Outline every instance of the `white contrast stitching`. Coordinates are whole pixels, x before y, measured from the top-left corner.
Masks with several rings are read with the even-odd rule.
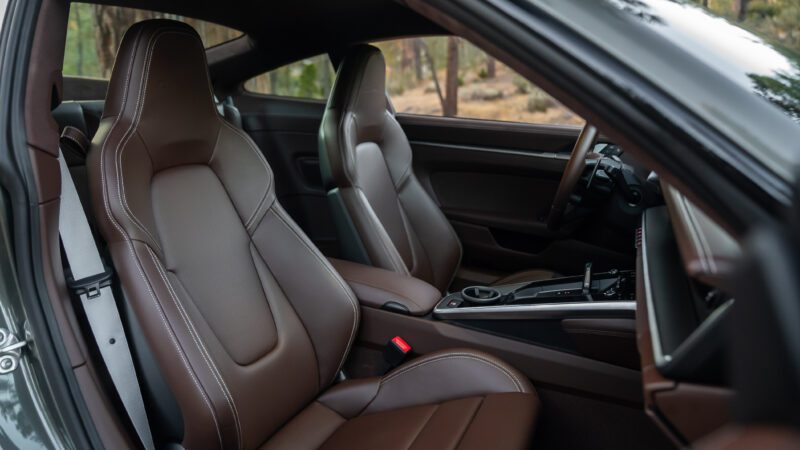
[[[161,37],[167,34],[185,34],[177,31],[165,31],[153,35],[147,45],[145,69],[140,80],[140,86],[134,111],[134,119],[131,123],[118,144],[114,152],[115,160],[115,168],[117,175],[117,191],[123,211],[133,224],[145,233],[159,250],[163,251],[159,243],[152,234],[139,220],[128,206],[124,183],[124,175],[121,169],[121,164],[122,156],[127,148],[127,144],[130,139],[140,120],[142,107],[146,98],[147,83],[149,79],[150,66],[156,44]],[[127,85],[125,95],[127,96]],[[118,116],[121,116],[122,109]]]
[[[474,360],[491,366],[497,369],[508,378],[509,378],[519,392],[524,392],[522,387],[523,383],[512,373],[503,367],[490,360],[474,355],[466,353],[449,353],[444,355],[416,363],[412,363],[408,366],[386,377],[379,382],[381,386],[402,375],[408,372],[432,363],[450,359],[465,359]]]
[[[237,426],[237,440],[241,440],[241,434],[238,415],[238,411],[232,396],[226,384],[213,359],[205,346],[196,329],[190,316],[183,306],[165,272],[162,264],[157,259],[153,251],[148,246],[148,252],[156,267],[162,280],[167,288],[169,293],[185,324],[193,341],[200,352],[201,356],[208,367],[224,396],[232,413]],[[240,441],[238,447],[241,448],[241,443]]]
[[[100,163],[101,185],[102,189],[104,210],[111,223],[126,243],[130,253],[134,259],[139,275],[145,283],[155,306],[159,313],[163,324],[193,383],[200,394],[210,413],[215,425],[220,448],[224,447],[217,416],[209,398],[202,387],[178,342],[174,333],[169,326],[165,315],[141,267],[140,262],[134,250],[130,236],[125,232],[114,217],[109,204],[109,194],[105,180],[105,154],[107,149],[108,137],[115,129],[121,117],[122,112],[127,104],[130,77],[133,71],[133,63],[126,74],[123,90],[123,96],[119,111],[108,132],[101,148]],[[147,46],[148,50],[151,43],[156,36],[151,36]],[[141,33],[140,29],[135,39],[138,43]]]
[[[282,216],[283,212],[282,209],[276,212],[276,208],[272,208],[267,212],[271,212],[282,221],[287,228],[292,231],[301,243],[316,257],[331,276],[341,287],[346,296],[350,301],[353,311],[353,322],[350,337],[347,345],[336,371],[337,374],[343,365],[350,348],[355,338],[356,331],[359,318],[359,308],[357,300],[351,295],[351,291],[344,283],[341,278],[326,259],[324,258],[304,239],[302,234],[298,233],[296,229]]]
[[[274,175],[260,150],[257,149],[252,141],[248,136],[244,135],[242,131],[231,125],[226,121],[220,117],[222,124],[231,130],[244,140],[248,144],[248,148],[255,153],[269,175],[269,182],[261,199],[257,204],[255,209],[245,223],[245,228],[250,231],[250,227],[254,225],[258,216],[258,212],[263,208],[266,203],[266,199],[269,195],[274,183]]]
[[[170,339],[177,351],[195,386],[203,398],[204,402],[212,413],[211,416],[214,422],[219,441],[221,447],[223,446],[219,423],[209,398],[205,392],[201,387],[199,381],[191,368],[185,355],[180,346],[174,333],[169,326],[165,314],[154,293],[147,279],[138,263],[138,256],[135,255],[131,241],[126,241],[132,254],[136,258],[138,271],[140,276],[145,282],[148,291],[158,312],[164,327],[168,332]],[[151,251],[148,245],[147,250]]]
[[[399,253],[391,238],[380,220],[375,213],[368,200],[359,187],[354,187],[359,204],[362,208],[369,219],[374,224],[373,228],[378,235],[378,239],[385,251],[395,269],[396,272],[402,273],[408,275],[410,274],[409,270]]]

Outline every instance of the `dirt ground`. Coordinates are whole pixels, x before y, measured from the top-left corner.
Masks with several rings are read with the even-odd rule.
[[[520,122],[554,124],[569,124],[582,125],[584,120],[553,99],[554,104],[545,111],[528,112],[528,100],[535,87],[528,93],[521,92],[515,84],[515,74],[507,67],[498,63],[496,77],[489,80],[482,80],[475,74],[469,73],[463,76],[464,85],[459,87],[458,117]],[[425,82],[412,89],[407,89],[401,94],[392,94],[392,100],[397,112],[433,115],[441,115],[441,104],[431,82]],[[476,90],[480,93],[503,93],[499,99],[477,99],[473,94]],[[444,71],[439,74],[440,83],[444,83]]]

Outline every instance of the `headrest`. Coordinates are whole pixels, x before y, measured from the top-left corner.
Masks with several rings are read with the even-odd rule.
[[[378,141],[382,138],[387,106],[385,88],[385,63],[384,58],[380,50],[373,46],[363,44],[352,47],[341,62],[328,104],[328,109],[341,109],[343,113],[353,114],[356,127],[357,138],[360,142],[371,141]]]
[[[213,149],[219,126],[216,108],[210,82],[204,47],[197,33],[191,26],[177,21],[158,19],[135,23],[125,34],[119,49],[109,84],[103,119],[114,117],[116,125],[131,124],[121,128],[134,130],[148,148],[156,171],[177,164],[207,161]]]

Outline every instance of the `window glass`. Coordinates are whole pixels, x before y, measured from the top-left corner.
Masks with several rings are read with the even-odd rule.
[[[404,113],[547,124],[582,124],[584,120],[527,80],[467,41],[458,37],[439,37],[409,38],[373,43],[384,52],[387,68],[387,89],[397,112]]]
[[[725,18],[753,32],[759,36],[788,50],[792,51],[795,55],[800,54],[800,15],[800,3],[796,0],[758,0],[754,1],[740,0],[693,0],[693,3],[702,5],[715,15]]]
[[[197,30],[205,46],[210,47],[241,36],[243,32],[219,25],[176,15],[130,8],[82,3],[72,3],[70,7],[63,74],[70,76],[96,77],[108,79],[110,76],[117,50],[125,31],[133,24],[146,19],[163,18],[177,20],[187,23]]]
[[[245,90],[254,93],[313,99],[326,99],[331,89],[334,76],[334,71],[327,53],[286,65],[248,80],[244,85]]]

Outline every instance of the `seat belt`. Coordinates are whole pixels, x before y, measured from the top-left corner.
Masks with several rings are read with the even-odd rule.
[[[59,226],[61,240],[71,272],[68,284],[75,294],[79,297],[93,335],[112,382],[141,442],[146,450],[155,450],[141,391],[133,364],[131,353],[111,286],[112,271],[104,265],[92,233],[73,180],[67,166],[63,153],[59,149],[59,158],[62,186]]]

